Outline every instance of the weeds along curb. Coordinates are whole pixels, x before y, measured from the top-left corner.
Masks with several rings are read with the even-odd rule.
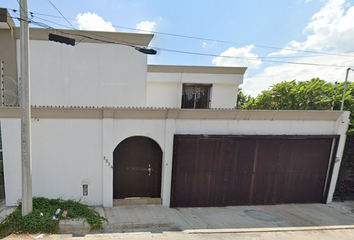
[[[81,203],[80,200],[65,200],[61,199],[33,198],[33,211],[29,214],[23,217],[21,213],[21,204],[17,207],[15,211],[7,216],[0,225],[0,237],[4,237],[12,233],[22,234],[23,233],[36,233],[40,232],[45,233],[57,233],[59,230],[59,220],[78,219],[83,220],[89,224],[92,230],[101,231],[103,230],[102,224],[108,220],[103,217],[92,207]]]

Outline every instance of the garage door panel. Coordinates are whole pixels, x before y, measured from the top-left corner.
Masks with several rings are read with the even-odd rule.
[[[254,162],[254,174],[251,188],[252,190],[252,197],[250,200],[251,204],[275,204],[275,200],[274,197],[275,191],[276,173],[278,164],[279,156],[279,149],[281,146],[281,141],[277,140],[256,140],[256,159]]]
[[[181,144],[182,140],[175,141],[175,147],[179,152],[175,158],[173,180],[174,181],[173,196],[171,202],[172,207],[179,202],[179,206],[201,206],[205,207],[210,206],[226,206],[226,198],[228,189],[227,184],[229,168],[232,154],[232,142],[226,143],[223,140],[210,138],[212,139],[203,139],[197,140],[197,144],[195,148],[193,145],[193,141],[189,141],[188,144]],[[226,150],[229,144],[229,152]],[[184,161],[184,163],[177,162],[179,161]],[[224,152],[224,144],[226,149]],[[194,152],[190,150],[194,148]],[[183,174],[183,181],[181,178]],[[190,154],[190,156],[185,155]]]
[[[284,143],[284,146],[280,153],[279,178],[283,180],[279,182],[277,194],[277,202],[280,203],[294,203],[292,202],[300,203],[321,202],[323,197],[324,184],[327,172],[332,142],[331,139],[323,139],[317,140],[310,139],[306,140],[292,140]]]
[[[175,167],[180,169],[184,172],[193,172],[195,171],[196,159],[196,154],[197,154],[194,149],[198,148],[197,147],[197,142],[198,140],[194,138],[179,138],[175,139],[174,147],[174,151],[182,151],[183,148],[183,154],[175,154],[176,158],[175,165]]]
[[[234,142],[238,143],[237,144],[237,150],[233,163],[233,171],[238,173],[241,172],[252,172],[253,168],[253,162],[255,157],[255,153],[256,147],[254,140],[239,140]]]
[[[233,161],[230,166],[232,166],[230,176],[228,205],[245,205],[250,204],[251,189],[253,172],[253,162],[254,164],[256,146],[254,141],[245,139],[243,139],[238,141],[234,141],[234,156]]]
[[[242,172],[244,173],[240,173],[232,174],[232,181],[230,184],[230,188],[228,201],[228,205],[232,206],[233,205],[247,205],[251,204],[250,201],[250,196],[251,192],[250,185],[251,187],[252,173],[250,172]]]
[[[202,139],[198,141],[197,159],[198,165],[196,168],[196,173],[200,175],[198,184],[200,189],[199,188],[199,192],[203,192],[205,194],[199,194],[198,202],[200,203],[200,206],[226,206],[225,198],[227,189],[227,182],[224,177],[228,175],[229,169],[225,169],[226,162],[232,159],[225,157],[224,146],[224,141],[221,139],[217,139],[209,138],[207,139]]]
[[[285,136],[268,136],[264,138],[257,136],[252,137],[214,136],[189,136],[185,139],[181,136],[176,136],[175,143],[173,169],[173,180],[171,202],[171,207],[200,207],[284,203],[321,202],[323,198],[323,193],[330,156],[333,137],[294,139],[290,139]]]
[[[224,159],[224,143],[223,139],[200,139],[197,143],[198,147],[197,148],[197,160],[196,158],[197,163],[195,169],[196,171],[201,172],[210,172],[217,173],[227,171],[224,167],[226,163],[227,159]]]

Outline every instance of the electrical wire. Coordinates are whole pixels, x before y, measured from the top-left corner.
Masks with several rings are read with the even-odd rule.
[[[313,57],[317,57],[322,55],[311,55],[309,56],[304,56],[280,57],[273,57],[265,56],[267,57],[261,56],[256,57],[258,58],[250,58],[250,60],[255,60],[262,61],[262,59],[273,59],[286,58],[290,58]],[[228,56],[223,56],[211,54],[198,53],[194,53],[196,55],[201,55],[215,57],[235,58],[237,58],[238,57]],[[43,21],[44,21],[64,27],[69,28],[65,25],[63,25],[46,19],[38,17],[39,16],[33,16]],[[182,51],[180,51],[168,49],[164,49],[156,47],[155,49],[159,49],[163,51],[167,51],[174,52],[185,53]],[[100,37],[108,39],[115,40],[113,39],[108,37],[102,36],[98,34],[93,33],[89,33],[91,34]],[[193,52],[188,52],[188,54],[192,54]],[[122,41],[121,42],[129,44],[129,43]],[[349,56],[354,58],[354,55]],[[349,61],[351,61],[350,59]]]
[[[163,51],[177,53],[193,55],[208,56],[219,58],[227,58],[238,59],[256,61],[260,61],[278,63],[283,63],[299,65],[319,66],[330,67],[348,67],[348,66],[329,64],[310,63],[298,62],[281,61],[273,60],[262,59],[252,58],[241,57],[233,56],[223,56],[212,54],[200,53],[184,51],[168,49],[162,48],[154,47],[152,48],[156,49],[160,51]]]
[[[161,48],[156,47],[154,48],[160,51],[170,52],[182,54],[196,55],[223,58],[240,59],[252,61],[260,61],[278,63],[282,63],[298,65],[316,66],[331,67],[344,67],[348,68],[349,66],[338,65],[332,64],[306,63],[308,62],[298,62],[280,61],[263,59],[253,58],[240,57],[234,56],[223,56],[212,54],[202,53],[192,52],[177,50]],[[77,36],[100,42],[106,43],[115,44],[125,45],[131,47],[137,47],[133,45],[128,43],[120,43],[113,41],[100,39],[98,38],[94,38],[83,34],[79,34],[69,33],[62,30],[56,29],[45,24],[31,20],[25,20],[20,18],[16,18],[20,21],[27,21],[30,23],[36,24],[37,26],[41,26],[45,28],[52,29],[56,31],[60,32],[64,34]],[[81,38],[80,42],[83,40]]]
[[[42,28],[51,29],[55,31],[59,32],[63,34],[69,35],[82,37],[83,39],[79,40],[79,41],[76,45],[82,41],[84,39],[89,39],[95,41],[111,44],[115,44],[127,46],[134,48],[136,48],[138,47],[130,43],[123,41],[118,41],[120,42],[115,41],[111,41],[97,38],[95,38],[82,34],[78,34],[70,32],[66,32],[62,30],[51,27],[51,26],[44,23],[38,22],[33,20],[29,20],[23,19],[20,17],[14,17],[1,14],[0,15],[9,17],[17,19],[19,21],[25,21],[32,24],[42,27]]]
[[[96,38],[91,38],[91,40],[102,41],[106,43],[117,44],[126,45],[132,47],[137,47],[130,43],[122,40],[119,40],[119,44],[115,39],[104,36],[91,32],[90,31],[90,35],[93,35],[101,38],[110,39],[108,40],[104,40]],[[31,23],[40,27],[45,28],[52,29],[56,31],[60,32],[64,34],[70,35],[74,35],[76,34],[68,33],[67,33],[61,30],[54,28],[47,24],[35,21],[33,21],[29,23]],[[37,18],[43,21],[49,22],[49,23],[57,25],[62,27],[69,28],[68,26],[61,24],[48,20],[41,18],[37,16],[34,16],[34,18]],[[76,43],[76,45],[77,45],[84,40],[82,39],[89,38],[88,36],[83,37],[83,35],[79,35],[83,38]],[[14,13],[16,13],[17,14],[15,10]],[[113,41],[108,41],[111,40]]]
[[[16,0],[18,3],[23,12],[25,12],[25,11],[21,4],[19,0]]]
[[[90,35],[92,35],[102,38],[110,40],[115,41],[116,39],[111,38],[97,34],[97,33],[90,32]],[[61,24],[48,20],[35,16],[35,18],[37,18],[43,21],[44,21],[54,24],[59,25],[57,26],[68,27],[66,26]],[[130,45],[128,44],[132,44],[131,43],[121,40],[119,41],[122,43],[124,43]],[[81,42],[83,40],[80,40],[77,44]],[[50,28],[55,29],[55,28],[50,27]]]
[[[112,24],[113,28],[114,27],[130,30],[135,30],[144,31],[144,32],[157,34],[176,37],[191,39],[209,41],[214,41],[222,43],[232,44],[246,46],[244,45],[249,45],[251,44],[235,42],[222,40],[207,38],[191,36],[178,34],[169,33],[156,31],[150,31],[142,30],[134,28],[126,27]],[[353,57],[353,56],[337,53],[330,53],[314,51],[304,50],[300,50],[288,48],[285,49],[281,47],[268,46],[264,45],[252,44],[256,47],[263,48],[281,50],[283,50],[295,52],[301,52],[314,54],[327,55],[336,56]],[[59,16],[55,16],[47,14],[37,13],[33,13],[36,14],[50,17],[61,18],[63,18]],[[68,18],[68,19],[77,21],[75,20],[77,19],[70,18]],[[94,23],[97,24],[103,24],[101,23]]]
[[[76,30],[76,29],[68,20],[60,11],[50,0],[47,0],[59,13],[69,24],[69,26],[70,24],[72,28]]]

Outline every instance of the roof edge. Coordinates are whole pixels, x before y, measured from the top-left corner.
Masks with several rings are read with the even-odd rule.
[[[247,67],[230,67],[208,66],[194,66],[172,65],[148,65],[147,69],[148,73],[183,73],[204,74],[244,74],[247,69]]]
[[[119,44],[126,44],[142,46],[148,46],[154,36],[153,34],[126,33],[122,32],[115,32],[93,31],[82,30],[60,29],[55,29],[33,28],[29,28],[29,36],[30,40],[43,40],[48,41],[48,34],[52,33],[76,39],[75,42],[98,43],[103,43],[93,39],[101,39],[107,41],[115,42]],[[20,28],[15,26],[14,30],[16,39],[20,39]],[[77,35],[84,35],[90,38],[83,38],[83,37]],[[64,32],[68,34],[60,33]]]

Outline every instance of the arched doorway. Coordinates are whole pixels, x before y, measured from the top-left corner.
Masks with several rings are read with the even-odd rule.
[[[162,158],[162,151],[159,145],[153,140],[147,137],[139,136],[132,137],[129,137],[118,144],[113,153],[113,199],[121,199],[135,197],[140,197],[161,198],[161,180]]]

